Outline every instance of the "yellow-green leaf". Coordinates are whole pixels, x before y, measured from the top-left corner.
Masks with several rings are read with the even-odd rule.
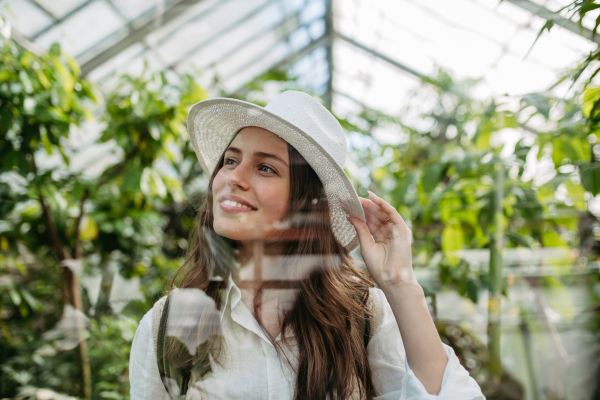
[[[585,191],[582,185],[573,183],[571,180],[567,180],[564,184],[570,197],[572,200],[576,209],[580,211],[586,211],[586,202],[584,197]]]
[[[85,215],[81,221],[82,227],[79,235],[81,240],[90,241],[96,239],[98,235],[98,228],[96,223],[93,218],[89,217],[90,216]]]
[[[600,88],[589,88],[584,91],[583,96],[582,112],[586,118],[590,118],[590,114],[596,101],[600,100]]]
[[[443,230],[442,235],[442,249],[448,259],[452,263],[458,262],[458,258],[455,253],[457,251],[463,249],[464,245],[464,237],[462,227],[459,222],[453,222],[446,225]]]
[[[549,229],[542,233],[542,241],[544,246],[549,247],[565,247],[568,245],[567,244],[560,236],[556,231]]]

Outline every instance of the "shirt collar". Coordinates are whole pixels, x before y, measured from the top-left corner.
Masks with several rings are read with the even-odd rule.
[[[220,312],[220,319],[222,320],[225,311],[230,301],[232,310],[238,303],[241,299],[241,292],[235,283],[231,273],[230,273],[228,277],[228,285],[225,291],[223,301]]]

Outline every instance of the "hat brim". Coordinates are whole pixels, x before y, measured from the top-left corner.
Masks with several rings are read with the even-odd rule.
[[[227,98],[214,98],[196,103],[190,110],[187,120],[189,136],[198,159],[207,177],[212,174],[223,153],[233,138],[242,128],[252,126],[265,129],[277,135],[293,146],[306,160],[321,180],[325,190],[329,205],[332,228],[337,240],[349,251],[355,249],[359,243],[355,229],[348,221],[346,216],[358,217],[365,222],[364,212],[355,189],[345,172],[323,148],[312,138],[295,125],[259,106],[245,101]]]

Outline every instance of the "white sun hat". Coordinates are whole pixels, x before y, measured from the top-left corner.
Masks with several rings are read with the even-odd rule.
[[[350,251],[358,246],[358,238],[355,230],[345,216],[353,216],[365,221],[364,213],[357,194],[344,169],[347,150],[346,135],[336,118],[324,107],[310,95],[296,91],[285,91],[264,107],[240,100],[225,98],[213,98],[196,103],[190,110],[187,120],[187,125],[191,142],[205,174],[211,176],[223,153],[235,135],[244,127],[260,127],[277,135],[293,146],[302,155],[318,176],[324,187],[329,205],[332,228],[335,236],[339,243]]]

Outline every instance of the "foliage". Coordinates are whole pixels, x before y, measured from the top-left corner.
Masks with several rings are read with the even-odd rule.
[[[595,138],[578,114],[579,107],[574,99],[564,102],[539,94],[524,96],[519,110],[512,112],[502,99],[481,101],[470,95],[478,81],[456,81],[440,70],[436,76],[427,80],[408,103],[427,105],[418,110],[413,105],[400,116],[389,116],[370,110],[346,117],[353,122],[345,125],[351,132],[355,149],[351,157],[365,175],[359,183],[384,194],[406,219],[412,223],[414,257],[421,265],[437,266],[442,281],[458,289],[461,294],[476,302],[480,288],[489,288],[487,266],[471,262],[461,255],[465,249],[489,248],[495,229],[492,218],[492,197],[496,190],[495,169],[501,164],[505,170],[503,207],[505,246],[533,248],[544,246],[569,248],[578,246],[577,232],[580,213],[586,211],[585,190],[589,176],[590,144]],[[539,132],[528,127],[529,121],[542,119],[547,130]],[[380,144],[368,138],[372,134],[386,134],[392,143]],[[534,177],[532,165],[541,161],[549,166]],[[560,117],[551,120],[548,111],[551,107],[560,108]],[[560,272],[566,272],[571,266],[570,259]]]
[[[61,324],[69,323],[69,302],[65,296],[64,270],[68,265],[85,290],[84,308],[88,321],[85,333],[89,349],[86,362],[91,366],[94,398],[128,398],[128,355],[137,323],[160,295],[165,278],[181,264],[181,257],[186,245],[186,227],[194,213],[193,206],[202,195],[202,173],[188,140],[184,123],[189,105],[207,97],[191,76],[168,76],[163,73],[121,78],[116,91],[108,95],[96,112],[100,117],[102,132],[89,144],[105,154],[95,174],[89,172],[94,160],[78,160],[72,149],[71,137],[80,135],[78,128],[100,100],[97,90],[88,82],[79,78],[79,69],[75,61],[54,45],[48,54],[40,57],[23,50],[8,38],[0,36],[0,223],[0,330],[0,397],[15,396],[19,387],[32,391],[36,388],[50,388],[56,392],[79,397],[83,394],[80,357],[75,350],[77,342]],[[84,260],[81,268],[67,262],[72,257]],[[81,129],[88,130],[93,126],[86,122]]]
[[[580,134],[589,134],[589,142],[592,147],[591,151],[584,147],[576,153],[587,151],[592,156],[586,161],[576,162],[584,188],[594,196],[600,194],[600,144],[598,140],[600,129],[600,89],[597,82],[597,76],[600,71],[600,49],[595,49],[573,70],[567,72],[561,81],[571,79],[571,89],[579,83],[581,93],[581,111],[583,124],[574,125],[570,133],[576,135],[578,128]],[[543,34],[545,30],[549,31],[555,25],[555,21],[560,20],[576,21],[580,28],[580,33],[584,33],[583,19],[592,17],[596,21],[591,32],[591,40],[597,40],[598,30],[600,26],[600,3],[596,0],[574,0],[554,13],[538,34],[538,38]],[[599,342],[600,340],[600,279],[597,274],[592,276],[589,283],[592,288],[591,294],[595,308],[592,319],[593,330]],[[598,260],[600,253],[598,246],[598,241],[588,237],[582,244],[586,258]],[[600,398],[600,382],[598,384],[593,395],[594,400]],[[600,368],[596,368],[596,376],[600,378]]]
[[[481,343],[479,339],[457,324],[443,321],[436,321],[436,328],[443,342],[452,348],[462,364],[469,373],[479,384],[486,399],[507,399],[516,400],[524,398],[524,388],[515,378],[505,371],[501,377],[501,385],[496,387],[490,378],[489,369],[489,353],[487,347]]]
[[[555,27],[559,28],[564,25],[566,21],[575,22],[579,25],[580,34],[592,40],[597,40],[598,36],[598,30],[600,26],[600,2],[597,0],[573,0],[558,10],[549,15],[545,16],[547,20],[538,33],[536,40],[532,45],[533,46],[542,35],[550,31]],[[570,78],[572,87],[581,81],[583,87],[584,101],[588,104],[584,109],[585,117],[590,119],[596,126],[598,122],[598,111],[600,111],[600,98],[598,95],[598,89],[594,88],[594,79],[600,71],[600,48],[592,52],[584,59],[580,63],[574,70],[568,71],[559,83]],[[595,22],[593,29],[589,30],[583,26],[583,20],[587,17],[588,19],[593,18]],[[591,30],[591,37],[587,34]]]

